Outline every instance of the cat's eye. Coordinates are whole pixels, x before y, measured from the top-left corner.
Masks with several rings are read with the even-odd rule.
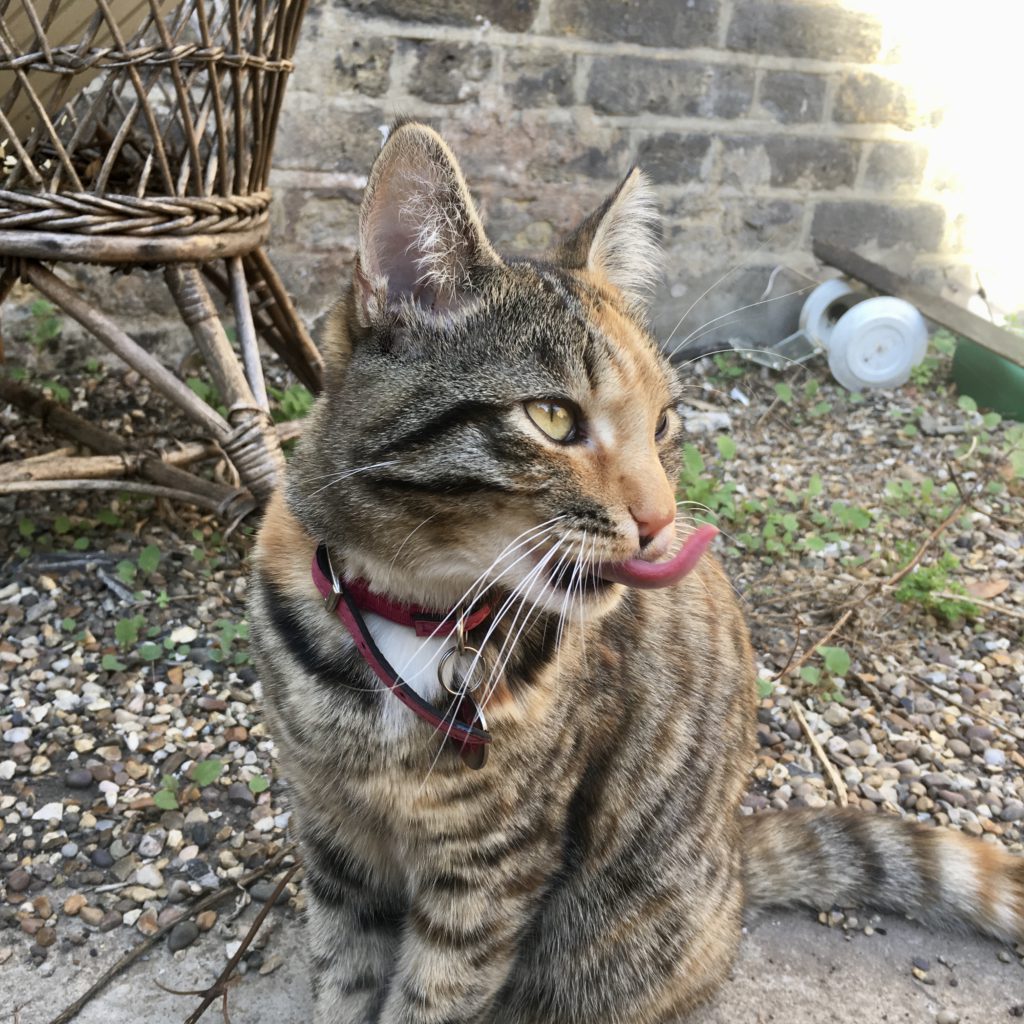
[[[545,434],[553,440],[563,443],[569,443],[575,439],[577,432],[576,417],[571,409],[565,405],[554,401],[539,400],[525,403],[525,411],[533,423]]]
[[[667,410],[662,412],[656,425],[655,434],[655,440],[660,441],[664,438],[668,431],[669,427],[669,416]]]

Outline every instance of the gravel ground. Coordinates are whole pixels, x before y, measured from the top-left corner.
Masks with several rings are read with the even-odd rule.
[[[894,394],[850,397],[818,367],[781,377],[704,360],[694,368],[686,490],[691,500],[716,510],[723,533],[719,548],[748,611],[760,668],[759,750],[744,811],[849,801],[873,813],[905,813],[1020,849],[1024,822],[1022,722],[1024,591],[1021,478],[1013,476],[1015,431],[958,404],[947,382],[948,365],[939,357],[918,380]],[[192,922],[186,912],[195,901],[263,868],[272,857],[288,864],[288,794],[259,714],[260,685],[249,665],[244,623],[244,563],[252,522],[227,535],[226,524],[184,506],[114,492],[0,497],[0,964],[0,1016],[6,1008],[4,966],[31,971],[34,1012],[24,1011],[27,1024],[54,1016],[69,995],[56,982],[77,963],[114,960],[121,950],[154,935],[180,961],[216,940],[228,955],[253,912],[227,899]],[[151,448],[190,438],[192,430],[131,372],[61,373],[67,404]],[[0,408],[0,462],[37,455],[62,445],[12,408]],[[879,919],[825,908],[822,923],[852,933],[877,933]],[[284,961],[274,934],[243,961],[249,971],[272,974]],[[292,922],[303,909],[298,875],[270,921]],[[257,904],[271,897],[270,872],[248,890]],[[46,1015],[39,1012],[39,981],[54,980]],[[1015,991],[1024,989],[1017,952],[998,950],[1016,972]],[[829,633],[824,650],[805,658],[805,651]],[[917,555],[916,571],[894,578]]]

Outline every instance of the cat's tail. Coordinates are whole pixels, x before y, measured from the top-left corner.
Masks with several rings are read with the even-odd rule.
[[[930,827],[894,817],[843,810],[773,812],[744,818],[744,873],[747,905],[749,909],[802,905],[815,909],[859,905],[905,914],[924,921],[948,925],[964,922],[986,934],[1011,942],[1024,942],[1024,858],[1009,853],[996,843],[973,840],[949,829]]]

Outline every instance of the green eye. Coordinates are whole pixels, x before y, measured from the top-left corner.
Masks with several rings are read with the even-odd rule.
[[[525,410],[530,419],[542,432],[555,441],[566,443],[571,441],[575,438],[577,427],[575,416],[571,410],[562,404],[550,401],[532,401],[525,403]]]

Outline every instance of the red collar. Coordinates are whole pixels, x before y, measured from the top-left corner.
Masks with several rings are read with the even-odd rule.
[[[322,544],[316,549],[311,566],[312,580],[324,600],[325,608],[336,615],[352,636],[357,648],[370,668],[392,694],[457,748],[460,755],[471,768],[483,767],[491,738],[481,710],[468,691],[457,696],[447,710],[442,711],[425,700],[401,679],[376,645],[360,613],[364,610],[383,616],[394,622],[414,628],[418,636],[450,636],[458,627],[460,618],[451,612],[444,616],[412,605],[394,602],[380,595],[371,594],[365,581],[341,582],[334,573],[326,546]],[[482,623],[490,614],[490,607],[486,605],[462,617],[463,630],[469,631]]]

